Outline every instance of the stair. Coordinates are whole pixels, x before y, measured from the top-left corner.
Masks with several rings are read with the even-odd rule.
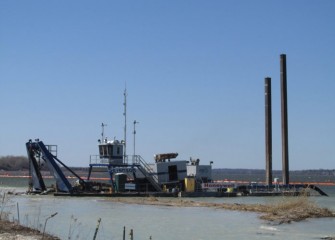
[[[159,193],[160,191],[161,193],[162,189],[158,183],[158,178],[153,172],[150,167],[141,156],[137,155],[136,157],[135,164],[136,164],[138,168],[145,177],[153,186]]]

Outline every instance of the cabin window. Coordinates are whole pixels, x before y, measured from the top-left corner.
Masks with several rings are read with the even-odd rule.
[[[99,153],[102,157],[104,155],[103,152],[103,146],[100,145],[99,148]]]
[[[108,149],[107,156],[112,156],[113,154],[113,147],[110,145],[108,145]]]
[[[120,155],[120,147],[117,147],[117,155]]]

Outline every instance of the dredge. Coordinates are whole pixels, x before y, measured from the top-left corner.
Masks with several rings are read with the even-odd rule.
[[[179,196],[194,197],[204,197],[213,196],[217,197],[242,195],[249,196],[300,195],[306,188],[314,190],[324,197],[328,195],[315,185],[299,184],[289,184],[288,138],[286,64],[286,54],[281,54],[280,58],[282,121],[282,152],[283,180],[281,185],[276,177],[272,182],[272,151],[271,78],[265,78],[265,130],[266,164],[266,184],[253,183],[240,185],[233,182],[213,182],[212,177],[212,161],[207,165],[199,165],[200,159],[180,160],[174,160],[179,153],[171,153],[157,154],[153,157],[156,162],[149,164],[139,155],[135,155],[135,126],[138,122],[134,120],[134,155],[127,155],[126,148],[126,121],[127,91],[124,92],[124,114],[125,119],[124,140],[120,141],[116,140],[109,141],[104,135],[104,129],[106,125],[102,123],[102,137],[98,141],[99,154],[90,156],[88,176],[85,180],[77,174],[57,158],[57,145],[46,145],[37,138],[34,142],[29,140],[26,145],[29,161],[31,180],[29,184],[29,191],[43,193],[48,192],[41,173],[41,167],[45,162],[51,174],[56,179],[55,195],[84,196],[134,196],[152,194],[166,196],[175,196],[179,192]],[[108,182],[99,182],[91,181],[92,172],[104,172],[108,174]],[[74,176],[75,183],[71,184],[62,169],[66,170]]]
[[[154,163],[149,164],[139,155],[123,156],[123,151],[124,143],[117,140],[109,141],[105,138],[104,142],[99,142],[98,146],[99,150],[99,155],[91,155],[87,179],[81,177],[57,158],[55,153],[57,149],[56,145],[46,145],[38,139],[34,141],[30,140],[26,143],[27,152],[29,160],[30,177],[29,188],[29,193],[47,193],[54,190],[55,195],[84,196],[133,196],[144,195],[175,196],[178,192],[183,191],[189,192],[202,191],[203,184],[212,182],[211,176],[212,168],[212,164],[206,165],[200,165],[198,159],[188,161],[184,160],[174,160],[178,155],[178,153],[172,153],[156,154]],[[45,164],[56,182],[52,189],[47,188],[42,174],[41,169]],[[109,174],[109,179],[103,182],[91,181],[91,177],[94,172]],[[69,172],[72,176],[66,176],[65,171]],[[70,183],[69,179],[74,181],[74,183]]]
[[[199,165],[200,159],[180,160],[175,160],[179,153],[170,153],[156,154],[154,157],[155,162],[149,164],[139,155],[135,155],[135,126],[138,122],[134,121],[134,155],[127,155],[126,148],[126,141],[127,93],[125,89],[124,96],[124,140],[109,140],[104,135],[104,128],[107,124],[101,123],[102,130],[101,137],[98,141],[99,154],[90,156],[88,175],[85,179],[77,174],[70,168],[57,158],[57,145],[46,145],[38,139],[34,141],[30,140],[26,143],[27,152],[29,160],[30,172],[29,192],[38,193],[46,193],[52,190],[46,188],[41,171],[42,166],[46,164],[49,171],[56,181],[54,188],[55,195],[86,196],[134,196],[151,194],[167,196],[175,196],[178,192],[183,191],[192,192],[201,191],[204,183],[212,182],[212,162],[208,165]],[[102,173],[107,173],[108,177],[106,181],[91,181],[93,174],[101,176]],[[67,177],[63,170],[74,176]],[[69,181],[69,179],[76,180],[72,185]],[[236,195],[236,193],[230,193],[230,195]]]
[[[308,188],[317,191],[320,195],[327,196],[321,189],[314,185],[300,184],[290,184],[286,185],[280,184],[276,178],[274,184],[266,185],[257,183],[243,184],[237,184],[233,182],[212,181],[212,162],[208,165],[200,165],[200,159],[180,160],[174,160],[178,155],[178,153],[173,153],[155,154],[155,163],[148,163],[139,155],[131,155],[124,158],[122,155],[123,151],[123,143],[116,140],[110,141],[106,140],[98,143],[99,155],[92,155],[89,164],[88,176],[84,178],[80,176],[56,157],[57,145],[46,145],[38,139],[34,141],[30,140],[26,143],[30,172],[29,193],[33,193],[46,194],[53,191],[55,196],[148,196],[150,195],[172,197],[170,196],[191,197],[224,197],[247,196],[268,196],[291,195],[300,195],[302,189]],[[55,185],[47,189],[41,169],[45,164],[55,180]],[[105,174],[109,175],[108,180],[102,181],[91,181],[92,173]]]

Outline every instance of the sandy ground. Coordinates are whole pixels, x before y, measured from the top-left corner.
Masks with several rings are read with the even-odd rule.
[[[2,220],[0,220],[0,240],[38,240],[43,238],[43,240],[59,240],[59,238],[51,236],[47,234],[44,235],[44,238],[42,233],[36,230],[21,226],[14,223]]]

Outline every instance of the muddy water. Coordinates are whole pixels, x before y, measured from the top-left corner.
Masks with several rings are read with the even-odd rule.
[[[311,219],[296,223],[275,225],[259,219],[257,213],[241,212],[210,208],[154,206],[138,205],[111,202],[106,198],[86,198],[20,195],[12,197],[11,219],[18,219],[17,203],[19,207],[19,215],[21,224],[37,228],[43,229],[46,218],[57,212],[58,214],[47,221],[46,231],[65,239],[93,239],[95,229],[99,218],[101,218],[101,223],[96,239],[122,239],[123,227],[126,226],[126,239],[130,239],[129,232],[132,228],[134,232],[134,239],[138,240],[151,238],[160,240],[183,239],[290,239],[318,239],[330,236],[335,236],[335,218]],[[239,197],[235,198],[221,198],[191,199],[199,201],[238,203],[270,203],[284,200],[279,197]],[[331,197],[310,197],[321,206],[335,209],[335,187],[323,188]],[[16,191],[22,191],[25,189],[15,187]]]
[[[48,196],[18,196],[13,200],[19,203],[20,217],[20,222],[28,226],[39,227],[44,226],[45,219],[52,214],[58,212],[56,216],[48,220],[46,230],[64,239],[92,239],[98,219],[102,219],[97,239],[122,239],[123,226],[126,226],[127,235],[130,229],[134,230],[135,239],[149,239],[151,235],[153,239],[167,240],[174,239],[287,239],[317,239],[328,236],[334,236],[335,219],[324,218],[307,220],[302,222],[280,225],[274,225],[259,219],[257,213],[253,213],[204,208],[186,207],[187,208],[156,206],[135,205],[111,202],[107,199],[97,198],[63,198]],[[250,199],[253,203],[256,198],[242,198],[244,204]],[[16,214],[13,208],[13,217],[17,218]],[[227,199],[216,199],[216,201],[224,201]],[[235,201],[240,201],[236,197]]]

